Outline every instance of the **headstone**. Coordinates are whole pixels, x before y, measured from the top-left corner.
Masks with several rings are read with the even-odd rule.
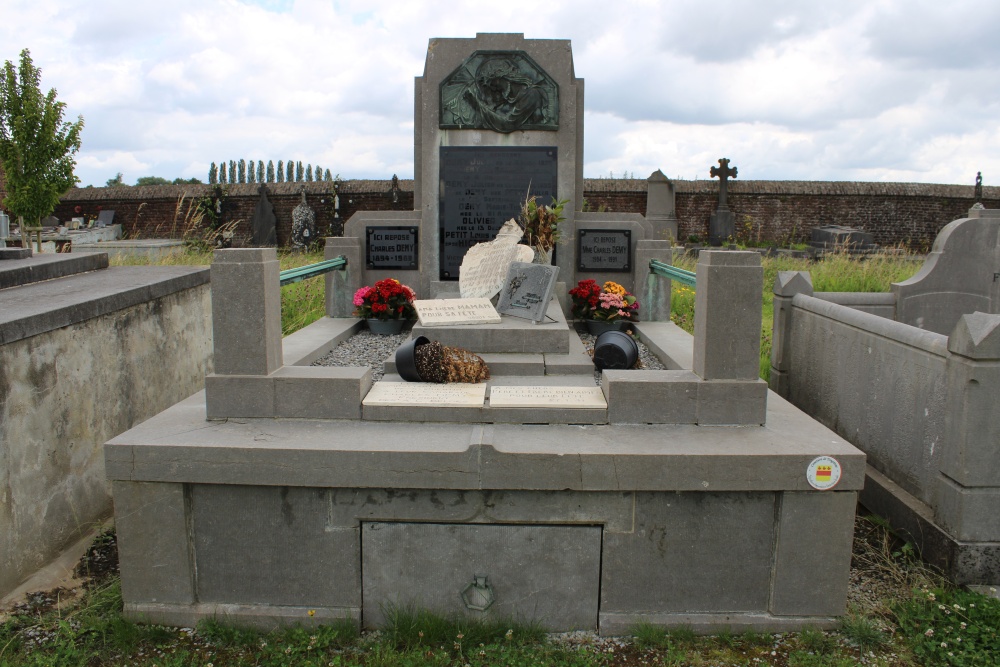
[[[462,260],[468,249],[477,243],[493,240],[506,220],[517,218],[528,194],[537,196],[539,202],[547,204],[557,196],[557,147],[455,147],[441,146],[440,151],[440,280],[454,280],[459,277]]]
[[[361,403],[366,406],[400,407],[404,406],[425,407],[482,407],[485,400],[486,384],[466,384],[462,383],[446,384],[378,381],[374,384]]]
[[[366,232],[366,248],[365,261],[367,269],[392,269],[415,270],[419,268],[418,239],[418,227],[384,226],[369,226]]]
[[[43,218],[41,222],[41,227],[58,227],[60,222],[58,218],[54,216],[48,216]]]
[[[647,203],[645,217],[654,226],[654,240],[677,240],[678,230],[678,223],[675,206],[675,191],[673,183],[665,176],[660,169],[649,176],[647,180]]]
[[[474,324],[496,324],[501,322],[501,317],[488,298],[474,298],[468,299],[460,298],[458,299],[446,299],[414,300],[414,306],[417,312],[420,325],[429,327]]]
[[[298,248],[305,248],[314,241],[316,232],[315,225],[315,213],[311,207],[307,205],[305,191],[301,191],[301,202],[293,209],[292,216],[292,245]]]
[[[874,247],[874,240],[872,235],[861,230],[846,226],[830,225],[812,228],[810,245],[817,248],[837,248],[866,249]]]
[[[631,230],[626,229],[621,230],[586,229],[580,228],[577,233],[578,247],[577,253],[578,265],[578,271],[625,272],[632,271],[632,252]]]
[[[500,292],[500,299],[497,309],[499,313],[519,317],[537,322],[544,320],[553,289],[559,270],[557,266],[519,262],[515,262],[510,265],[504,284]]]
[[[262,183],[259,187],[260,197],[257,204],[251,224],[252,234],[252,245],[259,247],[277,245],[276,230],[276,220],[272,206],[267,197],[267,187]]]
[[[728,209],[727,198],[727,184],[728,178],[736,178],[739,170],[735,167],[729,168],[729,158],[720,158],[718,167],[710,167],[710,177],[719,177],[720,183],[718,209],[711,215],[709,229],[709,241],[711,245],[718,246],[727,242],[730,238],[735,236],[735,215]]]
[[[550,407],[588,409],[607,409],[607,403],[601,387],[557,386],[495,386],[490,387],[490,408],[523,408]]]
[[[114,210],[102,210],[98,212],[97,223],[97,227],[107,227],[114,224],[115,212]]]
[[[523,234],[521,227],[513,220],[508,220],[501,228],[494,240],[477,244],[469,249],[462,261],[459,281],[460,293],[463,298],[491,298],[499,293],[505,281],[510,266],[514,261],[523,262],[530,261],[533,255],[532,248],[519,243]]]
[[[0,241],[2,241],[10,236],[10,224],[9,217],[2,211],[0,211]],[[0,248],[4,247],[0,243]]]

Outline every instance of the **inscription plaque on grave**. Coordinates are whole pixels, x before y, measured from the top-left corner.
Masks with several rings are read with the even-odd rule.
[[[366,406],[380,406],[395,407],[406,406],[429,407],[482,407],[485,400],[486,384],[436,384],[380,381],[374,384],[361,403]]]
[[[401,269],[414,270],[418,269],[418,229],[413,227],[373,226],[367,228],[366,245],[366,265],[368,269]]]
[[[607,402],[600,387],[555,386],[499,386],[495,385],[490,388],[490,406],[496,408],[504,407],[511,408],[555,407],[577,409],[607,409]]]
[[[500,291],[500,297],[497,309],[498,313],[516,316],[536,322],[540,322],[545,318],[548,305],[559,268],[555,266],[518,262],[513,262],[509,267],[505,281]]]
[[[578,271],[627,272],[632,271],[631,230],[579,229],[577,233],[578,245]]]
[[[521,207],[528,193],[537,197],[540,204],[547,204],[557,196],[557,147],[440,147],[440,199],[439,204],[440,280],[458,280],[462,260],[468,248],[478,243],[492,240],[506,220],[519,217]]]
[[[501,322],[500,316],[489,299],[485,298],[461,298],[455,299],[414,300],[414,307],[417,312],[420,325],[425,327],[475,324],[496,324]]]

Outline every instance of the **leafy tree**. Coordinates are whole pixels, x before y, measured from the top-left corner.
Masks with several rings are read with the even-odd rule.
[[[252,183],[256,182],[256,177],[255,164],[253,160],[249,160],[248,165],[247,182]]]
[[[329,169],[326,169],[324,175],[324,181],[329,182],[333,180]]]
[[[295,182],[294,173],[294,164],[291,160],[287,162],[286,177],[286,182]]]
[[[269,160],[267,165],[266,176],[266,183],[273,183],[275,180],[275,168],[273,160]],[[278,169],[280,173],[280,171],[280,160]]]
[[[163,185],[170,184],[170,181],[164,178],[156,176],[146,176],[138,178],[135,185],[138,186]]]
[[[201,182],[200,179],[193,177],[188,179],[184,179],[179,177],[173,180],[172,184],[176,185],[195,184],[202,184],[202,180]]]
[[[237,175],[236,162],[230,159],[229,164],[229,183],[237,183]]]
[[[220,166],[219,177],[219,184],[227,184],[227,171],[226,166],[227,168],[226,162],[222,162]]]
[[[319,182],[323,180],[323,172],[322,168],[317,164],[314,169],[314,175],[315,181]]]
[[[264,169],[264,165],[262,160],[258,160],[257,165],[257,182],[263,183],[265,178]]]
[[[246,161],[243,159],[241,159],[238,164],[238,183],[246,183]]]
[[[304,170],[302,162],[298,161],[295,166],[295,182],[302,182],[304,177]]]
[[[218,184],[218,168],[215,162],[212,162],[210,168],[208,176],[210,184]]]
[[[128,184],[124,183],[123,178],[122,172],[118,172],[114,178],[108,179],[106,183],[106,187],[122,187],[120,186],[128,187]]]
[[[0,163],[4,168],[7,194],[2,203],[14,215],[35,225],[40,224],[41,218],[51,214],[63,193],[79,181],[74,174],[75,162],[74,154],[79,150],[84,122],[80,115],[74,123],[62,121],[66,103],[56,101],[57,91],[53,88],[43,97],[40,86],[41,70],[33,65],[28,48],[21,51],[19,67],[16,71],[12,61],[6,61],[0,77]]]
[[[279,160],[277,166],[277,171],[276,175],[278,183],[284,182],[285,178],[284,177],[284,164],[282,160]]]
[[[306,169],[305,175],[305,179],[308,183],[313,181],[313,169],[311,164],[309,164]]]

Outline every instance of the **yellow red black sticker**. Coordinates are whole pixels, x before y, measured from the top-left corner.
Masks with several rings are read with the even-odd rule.
[[[832,457],[828,456],[821,456],[814,459],[807,468],[806,476],[809,485],[818,490],[827,490],[833,488],[840,481],[841,475],[841,467],[838,461]]]

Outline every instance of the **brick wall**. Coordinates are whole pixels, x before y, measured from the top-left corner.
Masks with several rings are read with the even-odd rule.
[[[836,224],[859,228],[872,234],[881,245],[905,244],[917,249],[927,248],[945,223],[964,216],[973,203],[973,186],[929,184],[797,181],[734,181],[729,182],[729,206],[736,216],[738,228],[743,225],[755,240],[779,242],[805,242],[814,226]],[[127,236],[141,238],[180,238],[191,234],[189,208],[196,198],[213,196],[214,185],[169,185],[165,186],[70,189],[54,214],[63,221],[77,215],[97,215],[98,207],[114,210]],[[302,188],[317,217],[317,231],[322,235],[341,235],[344,222],[357,210],[413,210],[413,180],[399,180],[399,190],[393,192],[390,180],[355,180],[338,183],[339,211],[334,209],[334,184],[325,182],[267,184],[278,223],[278,245],[289,245],[292,209],[299,203]],[[680,238],[685,241],[692,233],[706,238],[709,218],[717,203],[718,181],[674,181]],[[584,196],[591,210],[646,213],[646,182],[642,179],[584,179]],[[250,237],[250,222],[258,199],[257,184],[232,184],[224,187],[222,202],[222,223],[235,223],[235,245],[244,245]],[[1000,208],[1000,187],[985,187],[983,204],[990,208]]]

